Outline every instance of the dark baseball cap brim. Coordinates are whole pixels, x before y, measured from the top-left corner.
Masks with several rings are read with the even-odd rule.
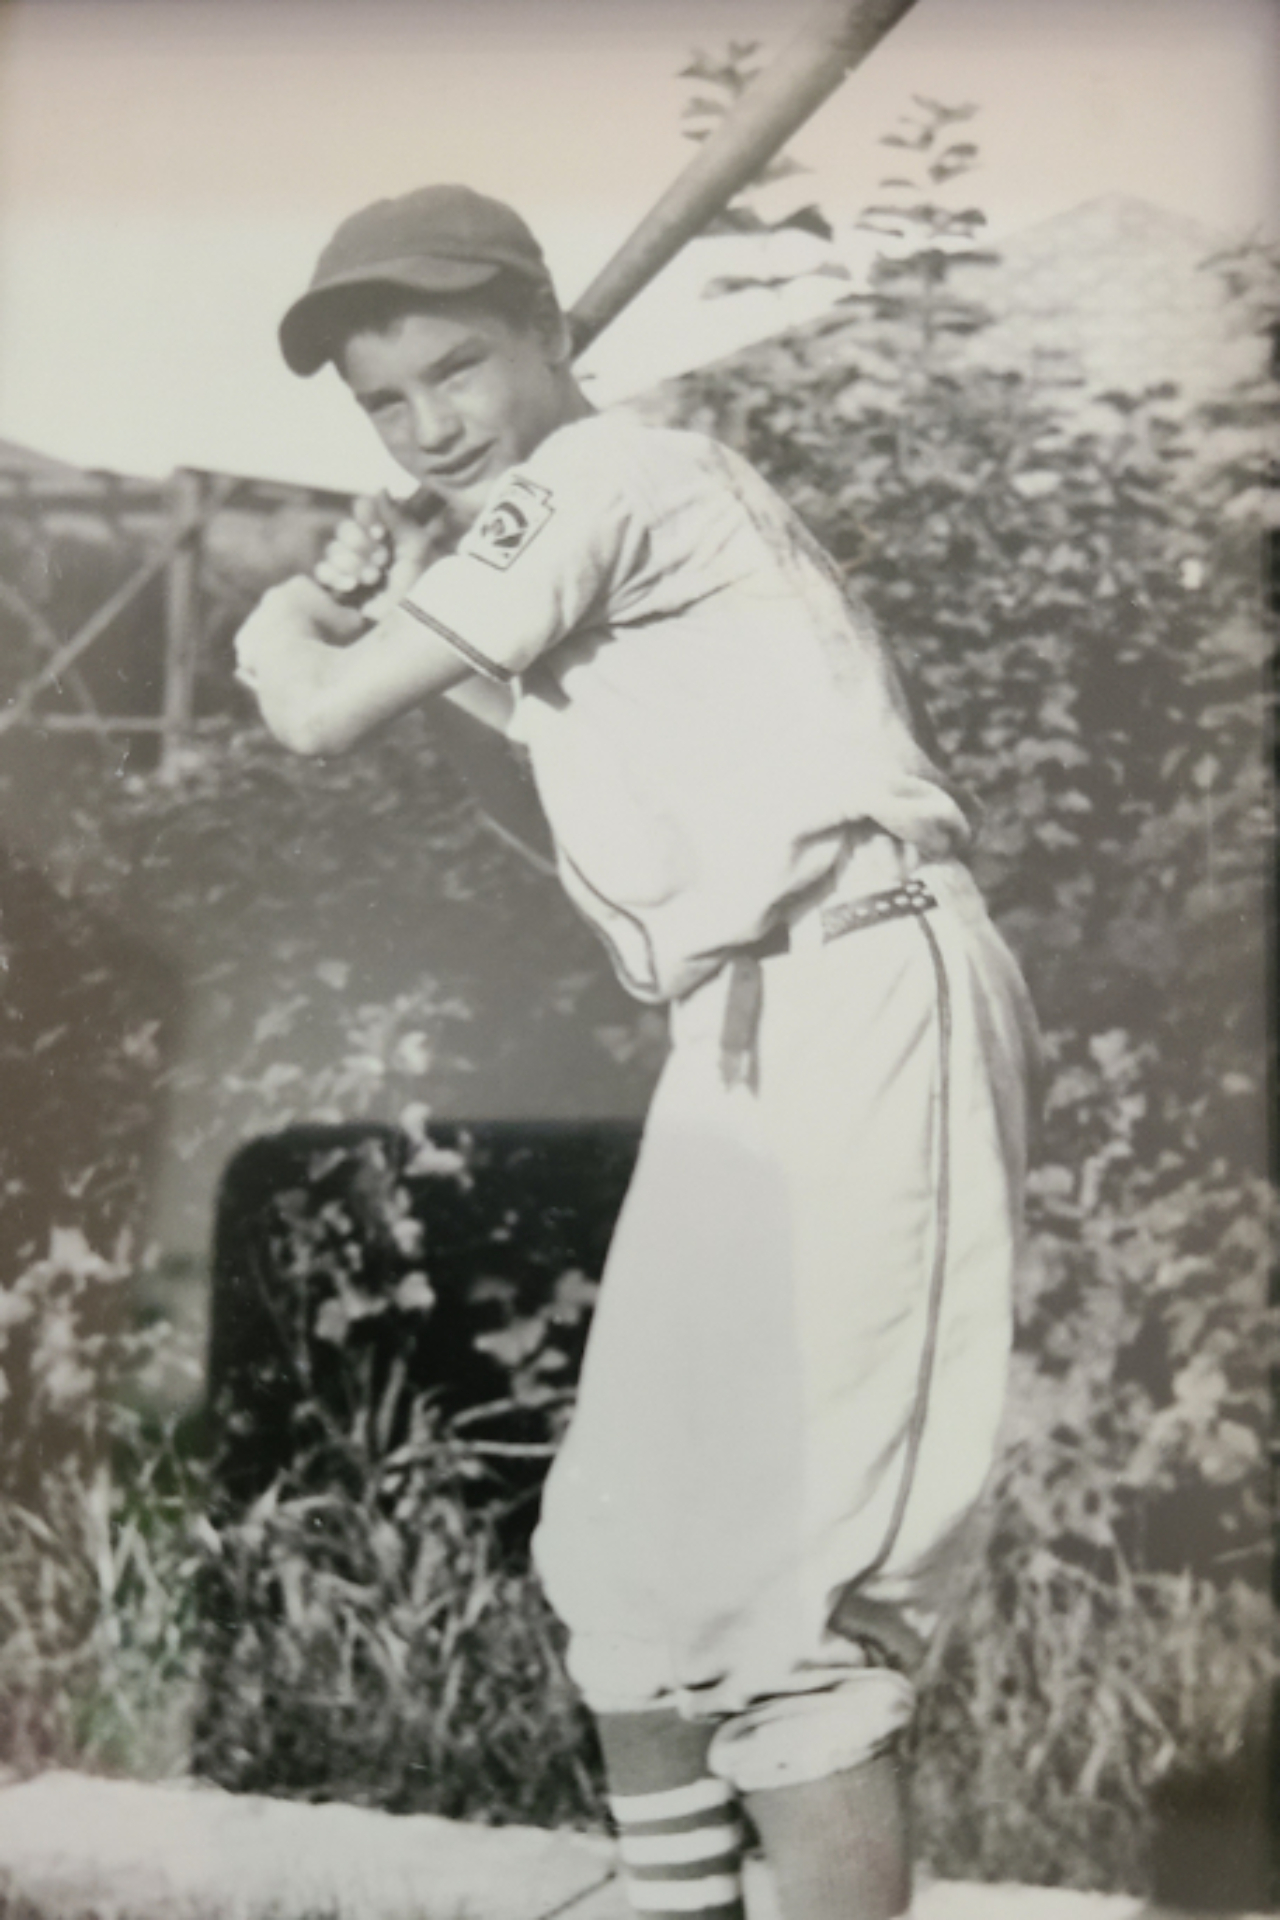
[[[338,321],[348,294],[355,288],[382,288],[413,293],[446,295],[466,292],[486,284],[505,269],[498,263],[417,256],[391,260],[328,278],[324,285],[308,291],[287,311],[279,327],[279,343],[286,363],[297,375],[311,375],[333,358],[335,350],[341,343]]]

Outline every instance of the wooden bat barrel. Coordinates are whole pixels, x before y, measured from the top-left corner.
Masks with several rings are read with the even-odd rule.
[[[872,50],[910,8],[915,0],[828,0],[756,81],[574,305],[569,316],[576,353],[581,353],[672,257],[732,199]]]

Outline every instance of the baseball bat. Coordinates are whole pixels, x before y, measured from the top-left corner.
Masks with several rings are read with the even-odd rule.
[[[732,200],[896,24],[916,0],[826,0],[771,65],[757,77],[638,226],[573,305],[568,316],[577,355],[581,353],[706,223]]]

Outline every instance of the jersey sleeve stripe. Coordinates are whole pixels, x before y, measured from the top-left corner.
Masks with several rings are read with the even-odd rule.
[[[516,677],[510,670],[490,660],[462,636],[409,599],[400,602],[402,608],[463,656],[471,667],[485,676],[502,683],[509,683]]]

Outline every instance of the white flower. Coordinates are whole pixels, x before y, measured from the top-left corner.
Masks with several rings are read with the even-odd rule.
[[[393,1056],[393,1065],[396,1070],[406,1073],[421,1074],[427,1071],[431,1062],[431,1051],[426,1035],[420,1031],[408,1031],[400,1037]]]
[[[391,1224],[390,1233],[399,1251],[408,1256],[416,1255],[421,1249],[423,1234],[421,1223],[415,1219],[406,1216],[397,1219]]]
[[[404,1277],[397,1286],[394,1297],[397,1306],[404,1310],[430,1310],[436,1302],[436,1296],[424,1272],[414,1271]]]

